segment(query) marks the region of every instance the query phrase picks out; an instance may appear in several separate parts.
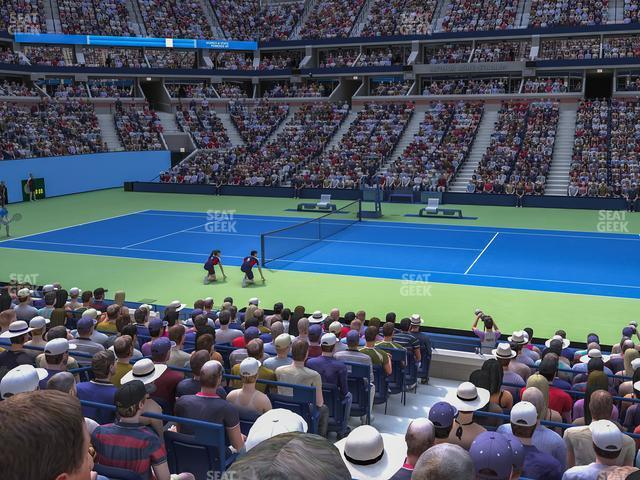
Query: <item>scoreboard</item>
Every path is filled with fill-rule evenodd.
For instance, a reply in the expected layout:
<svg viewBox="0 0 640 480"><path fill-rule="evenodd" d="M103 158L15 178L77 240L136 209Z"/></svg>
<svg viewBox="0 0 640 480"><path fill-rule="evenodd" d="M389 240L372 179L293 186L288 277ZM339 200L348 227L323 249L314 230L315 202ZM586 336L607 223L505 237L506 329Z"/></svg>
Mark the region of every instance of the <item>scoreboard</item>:
<svg viewBox="0 0 640 480"><path fill-rule="evenodd" d="M46 197L45 186L45 182L44 178L35 178L33 179L35 198L37 200L43 199ZM30 197L27 188L27 180L21 180L22 189L22 193L23 201L26 202L30 201Z"/></svg>

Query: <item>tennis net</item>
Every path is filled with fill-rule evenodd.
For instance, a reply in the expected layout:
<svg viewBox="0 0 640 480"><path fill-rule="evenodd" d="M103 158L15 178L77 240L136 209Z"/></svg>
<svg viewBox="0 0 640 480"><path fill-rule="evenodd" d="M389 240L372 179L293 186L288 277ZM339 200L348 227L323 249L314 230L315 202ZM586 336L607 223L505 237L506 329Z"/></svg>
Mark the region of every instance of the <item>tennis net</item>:
<svg viewBox="0 0 640 480"><path fill-rule="evenodd" d="M324 215L298 224L261 234L261 262L264 267L269 263L302 250L314 244L322 241L348 228L360 220L361 201L357 200Z"/></svg>

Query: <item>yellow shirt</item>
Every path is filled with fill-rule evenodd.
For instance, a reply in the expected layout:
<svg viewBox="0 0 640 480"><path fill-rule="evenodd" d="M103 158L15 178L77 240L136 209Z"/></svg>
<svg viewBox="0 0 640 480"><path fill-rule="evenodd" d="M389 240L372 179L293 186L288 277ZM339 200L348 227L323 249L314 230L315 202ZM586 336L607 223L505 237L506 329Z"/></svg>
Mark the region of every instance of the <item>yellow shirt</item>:
<svg viewBox="0 0 640 480"><path fill-rule="evenodd" d="M274 381L278 380L277 379L275 373L271 370L261 365L258 372L258 379ZM240 364L237 364L232 367L231 374L233 375L240 376ZM257 383L256 389L264 393L265 393L267 389L267 385L263 383ZM242 383L238 380L232 380L232 388L242 388Z"/></svg>
<svg viewBox="0 0 640 480"><path fill-rule="evenodd" d="M116 324L117 323L106 320L100 322L96 325L96 329L100 332L107 333L111 333L115 334L118 333L116 325Z"/></svg>
<svg viewBox="0 0 640 480"><path fill-rule="evenodd" d="M121 380L123 376L132 370L132 365L127 363L116 362L116 368L115 373L112 378L112 383L117 387L121 387Z"/></svg>

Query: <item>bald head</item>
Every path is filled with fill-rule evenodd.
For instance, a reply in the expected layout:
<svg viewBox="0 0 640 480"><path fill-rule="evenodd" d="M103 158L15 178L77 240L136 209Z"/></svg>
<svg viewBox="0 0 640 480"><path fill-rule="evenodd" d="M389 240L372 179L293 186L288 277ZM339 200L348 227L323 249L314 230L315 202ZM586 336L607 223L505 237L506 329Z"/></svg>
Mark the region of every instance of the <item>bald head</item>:
<svg viewBox="0 0 640 480"><path fill-rule="evenodd" d="M421 455L414 468L412 476L412 480L472 480L475 478L474 464L468 452L458 445L443 443L430 448Z"/></svg>
<svg viewBox="0 0 640 480"><path fill-rule="evenodd" d="M299 318L297 325L299 334L306 335L308 335L309 325L309 320L306 318L301 318L300 320Z"/></svg>
<svg viewBox="0 0 640 480"><path fill-rule="evenodd" d="M278 321L272 323L270 328L272 337L274 339L276 338L283 333L284 333L284 326L282 322Z"/></svg>
<svg viewBox="0 0 640 480"><path fill-rule="evenodd" d="M419 458L421 454L433 446L435 439L435 431L433 423L428 418L416 418L409 425L405 437L405 441L407 445L407 456L410 457Z"/></svg>
<svg viewBox="0 0 640 480"><path fill-rule="evenodd" d="M264 345L262 339L253 339L247 344L246 348L248 356L256 359L261 361L263 356L263 351Z"/></svg>
<svg viewBox="0 0 640 480"><path fill-rule="evenodd" d="M224 371L223 367L220 362L214 360L210 360L205 363L202 367L200 371L200 383L203 388L217 388L219 385Z"/></svg>

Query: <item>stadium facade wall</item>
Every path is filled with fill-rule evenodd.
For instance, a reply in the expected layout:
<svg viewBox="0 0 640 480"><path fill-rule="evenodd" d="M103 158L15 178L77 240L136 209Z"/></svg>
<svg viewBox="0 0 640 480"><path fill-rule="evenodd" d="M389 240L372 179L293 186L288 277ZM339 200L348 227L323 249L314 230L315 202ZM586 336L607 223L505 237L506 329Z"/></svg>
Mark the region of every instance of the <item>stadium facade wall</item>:
<svg viewBox="0 0 640 480"><path fill-rule="evenodd" d="M123 186L124 182L147 178L151 179L157 176L158 172L169 169L171 165L171 154L167 151L154 151L152 152L119 152L69 156L0 161L0 178L6 182L11 203L22 201L22 190L21 181L27 178L31 172L35 178L44 178L46 196L51 197Z"/></svg>

